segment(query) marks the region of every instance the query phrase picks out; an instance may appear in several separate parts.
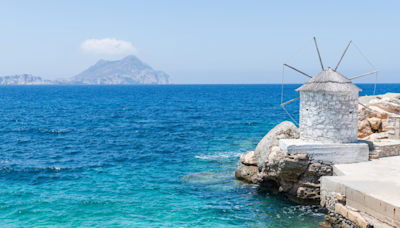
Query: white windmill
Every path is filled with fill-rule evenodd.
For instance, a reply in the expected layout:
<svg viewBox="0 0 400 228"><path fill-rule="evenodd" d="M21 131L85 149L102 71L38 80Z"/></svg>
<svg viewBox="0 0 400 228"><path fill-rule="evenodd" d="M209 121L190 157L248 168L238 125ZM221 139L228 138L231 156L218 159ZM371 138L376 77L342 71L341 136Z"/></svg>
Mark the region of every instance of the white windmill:
<svg viewBox="0 0 400 228"><path fill-rule="evenodd" d="M368 160L368 148L367 144L358 142L357 134L358 132L358 92L362 90L351 82L352 79L358 78L377 73L377 70L369 73L353 77L349 79L336 71L340 64L348 48L353 42L350 40L335 69L328 68L324 69L320 53L317 44L315 36L314 40L321 65L322 71L313 77L285 63L284 66L292 69L311 78L295 91L300 91L300 97L291 100L283 103L283 83L282 86L282 106L292 119L296 122L290 115L284 106L294 101L300 99L300 119L299 123L300 133L300 139L294 140L280 140L280 144L281 148L286 154L307 153L314 159L331 163L350 163Z"/></svg>

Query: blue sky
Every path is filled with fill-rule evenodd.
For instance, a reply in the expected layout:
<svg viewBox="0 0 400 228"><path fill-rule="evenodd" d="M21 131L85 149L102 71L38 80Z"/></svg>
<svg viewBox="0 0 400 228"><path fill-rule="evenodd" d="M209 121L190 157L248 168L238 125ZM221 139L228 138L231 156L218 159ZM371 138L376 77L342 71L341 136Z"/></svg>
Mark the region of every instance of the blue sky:
<svg viewBox="0 0 400 228"><path fill-rule="evenodd" d="M280 83L282 75L282 64L294 54L314 36L341 39L352 39L379 72L378 83L400 83L400 5L400 1L217 1L148 1L0 1L0 76L28 73L48 79L73 77L101 59L118 60L129 54L134 54L157 70L162 70L171 76L175 84L195 84ZM338 70L348 78L374 70L351 45ZM321 69L314 45L312 42L288 63L311 75L318 73ZM317 40L325 66L335 67L343 51L347 45L347 41L333 40ZM129 46L125 51L96 51L83 48L82 43L92 39L99 40L106 39L124 42ZM308 79L287 69L285 81L289 83L301 83ZM355 82L374 82L374 76L367 76Z"/></svg>

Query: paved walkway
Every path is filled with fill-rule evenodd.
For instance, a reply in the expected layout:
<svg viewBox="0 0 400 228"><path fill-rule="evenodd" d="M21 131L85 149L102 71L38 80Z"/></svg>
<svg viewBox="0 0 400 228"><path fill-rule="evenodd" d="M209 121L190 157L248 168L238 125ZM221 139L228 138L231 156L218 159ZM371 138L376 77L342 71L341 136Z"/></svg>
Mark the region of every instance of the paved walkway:
<svg viewBox="0 0 400 228"><path fill-rule="evenodd" d="M400 227L400 156L393 156L365 162L352 164L343 164L334 166L334 174L338 176L323 177L322 180L321 190L325 190L329 192L336 192L345 195L347 205L381 220L395 226Z"/></svg>

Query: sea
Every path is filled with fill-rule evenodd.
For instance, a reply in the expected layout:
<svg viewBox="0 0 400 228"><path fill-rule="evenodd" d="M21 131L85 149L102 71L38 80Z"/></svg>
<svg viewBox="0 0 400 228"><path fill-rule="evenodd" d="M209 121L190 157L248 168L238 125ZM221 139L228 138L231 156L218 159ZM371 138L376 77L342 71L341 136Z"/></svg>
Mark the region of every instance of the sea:
<svg viewBox="0 0 400 228"><path fill-rule="evenodd" d="M0 86L0 227L310 227L314 228L325 219L326 211L317 205L302 205L292 201L283 194L235 180L234 172L240 164L239 155L253 150L265 134L280 122L291 119L281 107L281 85L140 85L122 86ZM400 91L400 84L377 84L376 94ZM284 86L284 101L298 97L296 90L300 85L290 84ZM289 113L298 121L299 101L286 105ZM374 84L359 84L363 91L360 95L373 95Z"/></svg>

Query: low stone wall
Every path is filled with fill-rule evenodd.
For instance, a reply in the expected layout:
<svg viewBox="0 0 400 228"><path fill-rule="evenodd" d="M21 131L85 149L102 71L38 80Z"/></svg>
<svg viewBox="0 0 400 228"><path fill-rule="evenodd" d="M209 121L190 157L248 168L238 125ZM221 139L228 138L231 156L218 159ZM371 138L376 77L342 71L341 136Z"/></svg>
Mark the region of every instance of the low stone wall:
<svg viewBox="0 0 400 228"><path fill-rule="evenodd" d="M382 156L380 157L396 156L400 154L400 143L396 145L385 145L379 146L379 144L374 147L377 149L382 151Z"/></svg>
<svg viewBox="0 0 400 228"><path fill-rule="evenodd" d="M379 158L392 156L396 156L400 155L400 140L380 140L380 142L373 142L371 146L370 144L369 150L370 148L370 155L373 155L375 159Z"/></svg>

